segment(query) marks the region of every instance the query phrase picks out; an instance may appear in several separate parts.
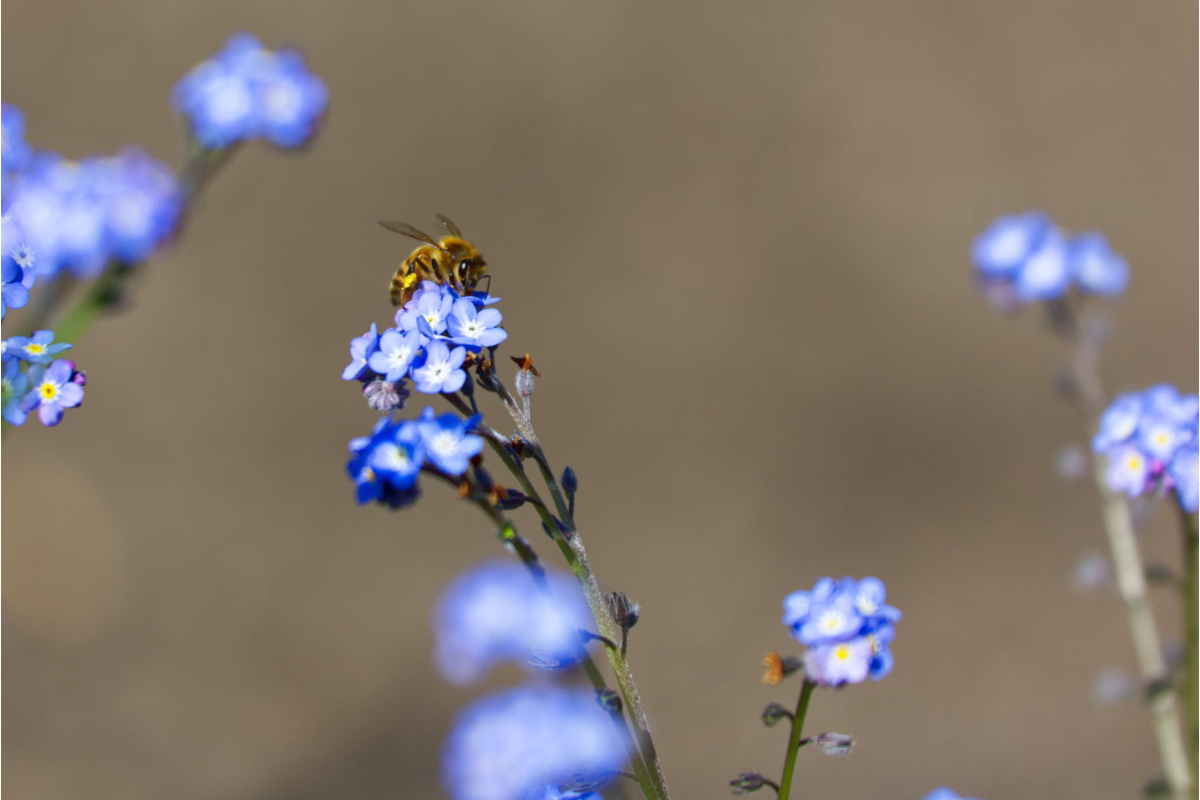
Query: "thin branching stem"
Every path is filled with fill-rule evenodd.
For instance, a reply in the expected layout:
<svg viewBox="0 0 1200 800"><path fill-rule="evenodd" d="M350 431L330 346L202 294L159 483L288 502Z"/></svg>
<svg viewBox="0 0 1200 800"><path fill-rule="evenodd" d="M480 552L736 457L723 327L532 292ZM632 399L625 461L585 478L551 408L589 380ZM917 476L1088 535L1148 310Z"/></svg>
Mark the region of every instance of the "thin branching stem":
<svg viewBox="0 0 1200 800"><path fill-rule="evenodd" d="M1147 595L1144 566L1139 549L1129 504L1124 496L1111 490L1106 483L1104 459L1093 459L1093 478L1102 502L1102 512L1119 592L1123 601L1143 685L1155 688L1149 694L1148 701L1165 777L1172 799L1183 800L1193 797L1195 785L1190 769L1188 751L1185 747L1175 690L1169 676L1152 608ZM1081 331L1076 310L1067 299L1051 307L1051 320L1065 347L1072 394L1086 421L1089 433L1096 430L1108 402L1099 375L1099 344L1094 338Z"/></svg>

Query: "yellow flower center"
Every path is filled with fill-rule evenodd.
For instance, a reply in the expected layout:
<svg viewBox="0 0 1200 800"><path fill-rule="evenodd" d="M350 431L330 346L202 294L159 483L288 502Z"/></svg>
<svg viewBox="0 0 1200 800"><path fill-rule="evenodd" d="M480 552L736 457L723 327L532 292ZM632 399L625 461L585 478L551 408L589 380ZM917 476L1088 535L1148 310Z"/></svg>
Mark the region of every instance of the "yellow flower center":
<svg viewBox="0 0 1200 800"><path fill-rule="evenodd" d="M833 655L838 661L846 661L850 656L850 648L845 645L840 645L835 648Z"/></svg>
<svg viewBox="0 0 1200 800"><path fill-rule="evenodd" d="M55 384L48 382L43 382L39 388L39 392L43 400L48 401L52 400L58 395L58 388Z"/></svg>
<svg viewBox="0 0 1200 800"><path fill-rule="evenodd" d="M39 343L30 342L25 348L28 354L33 355L42 355L45 351L45 346Z"/></svg>

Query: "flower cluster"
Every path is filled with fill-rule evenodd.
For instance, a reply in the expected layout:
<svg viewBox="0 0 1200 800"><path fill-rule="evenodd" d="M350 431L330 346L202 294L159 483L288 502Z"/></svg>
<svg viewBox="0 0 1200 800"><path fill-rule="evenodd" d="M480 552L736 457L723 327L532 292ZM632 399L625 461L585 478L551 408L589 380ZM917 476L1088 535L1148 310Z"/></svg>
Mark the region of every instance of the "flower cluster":
<svg viewBox="0 0 1200 800"><path fill-rule="evenodd" d="M174 109L187 120L193 138L203 147L216 150L228 147L236 142L261 137L282 149L302 146L313 136L326 109L328 96L324 83L309 72L301 55L291 50L267 51L251 34L241 33L231 37L220 53L195 67L174 87L171 98Z"/></svg>
<svg viewBox="0 0 1200 800"><path fill-rule="evenodd" d="M507 332L501 327L502 317L498 310L486 307L500 300L481 291L462 298L453 288L425 280L406 304L395 315L396 326L379 334L374 323L368 332L351 341L351 363L343 370L342 379L360 381L369 405L377 411L389 412L403 407L407 395L406 380L412 378L416 391L428 394L459 391L467 380L464 364L468 353L497 346L507 338Z"/></svg>
<svg viewBox="0 0 1200 800"><path fill-rule="evenodd" d="M895 635L894 625L902 617L898 609L885 604L886 594L884 584L876 578L868 577L858 581L848 577L836 581L829 577L819 580L811 591L797 591L784 598L783 624L789 628L792 636L809 648L804 657L804 667L807 678L816 683L833 686L849 683L862 683L868 676L879 681L891 671L894 662L889 646Z"/></svg>
<svg viewBox="0 0 1200 800"><path fill-rule="evenodd" d="M32 149L25 140L25 117L18 107L7 103L0 103L0 211L7 211L7 200L10 196L8 188L10 177L19 174L27 165L33 154Z"/></svg>
<svg viewBox="0 0 1200 800"><path fill-rule="evenodd" d="M925 796L924 800L975 800L975 798L963 797L947 787L939 787Z"/></svg>
<svg viewBox="0 0 1200 800"><path fill-rule="evenodd" d="M8 424L22 426L30 413L36 410L40 421L46 426L54 426L60 422L65 409L76 407L83 401L86 373L76 370L73 361L52 358L72 345L64 343L54 343L53 331L37 331L32 337L13 337L3 342L2 403L2 417Z"/></svg>
<svg viewBox="0 0 1200 800"><path fill-rule="evenodd" d="M444 678L453 683L469 683L483 678L494 664L508 659L543 668L556 669L575 663L580 646L579 631L593 625L590 612L575 577L553 572L546 574L547 588L540 588L523 565L509 561L491 561L462 574L444 592L434 611L435 661Z"/></svg>
<svg viewBox="0 0 1200 800"><path fill-rule="evenodd" d="M538 800L585 797L589 780L596 784L612 776L624 764L625 752L611 720L589 692L554 687L524 686L489 695L466 708L454 722L443 751L442 772L444 789L455 800Z"/></svg>
<svg viewBox="0 0 1200 800"><path fill-rule="evenodd" d="M8 205L5 223L6 286L8 282L8 257L15 251L36 255L36 275L50 277L64 270L84 279L97 276L111 260L133 265L149 257L156 247L174 231L185 203L183 192L171 170L134 147L110 157L98 156L72 162L52 153L37 152L21 168L6 176L4 202Z"/></svg>
<svg viewBox="0 0 1200 800"><path fill-rule="evenodd" d="M1125 259L1112 251L1105 237L1097 232L1089 232L1069 237L1041 212L1031 211L1021 214L1000 217L972 242L971 253L979 283L986 297L1000 308L1012 309L1031 302L1055 300L1064 296L1073 285L1086 294L1114 296L1123 292L1130 276Z"/></svg>
<svg viewBox="0 0 1200 800"><path fill-rule="evenodd" d="M26 243L20 231L9 215L0 219L0 320L5 316L9 308L22 308L27 304L36 276L32 249Z"/></svg>
<svg viewBox="0 0 1200 800"><path fill-rule="evenodd" d="M389 416L382 417L376 424L370 435L352 440L348 446L352 455L346 468L356 486L358 503L363 504L376 501L396 509L411 504L419 495L418 476L424 466L447 476L456 477L465 473L472 458L482 452L484 441L470 432L478 422L478 416L464 419L451 412L437 417L431 407L426 407L417 420L396 420Z"/></svg>
<svg viewBox="0 0 1200 800"><path fill-rule="evenodd" d="M1092 442L1093 451L1106 457L1107 465L1105 479L1110 489L1134 497L1153 491L1175 492L1182 507L1190 513L1195 513L1200 502L1200 480L1197 472L1198 450L1197 426L1200 401L1195 394L1182 396L1171 385L1159 384L1142 392L1119 395L1104 412Z"/></svg>

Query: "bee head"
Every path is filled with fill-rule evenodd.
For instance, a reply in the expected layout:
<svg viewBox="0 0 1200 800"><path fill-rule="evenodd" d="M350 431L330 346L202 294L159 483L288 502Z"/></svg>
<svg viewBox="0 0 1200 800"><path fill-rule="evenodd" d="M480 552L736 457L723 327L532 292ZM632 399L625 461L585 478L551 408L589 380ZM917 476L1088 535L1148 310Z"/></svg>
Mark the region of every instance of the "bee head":
<svg viewBox="0 0 1200 800"><path fill-rule="evenodd" d="M457 267L455 276L463 287L469 292L473 290L486 270L486 264L482 258L469 258L461 260Z"/></svg>

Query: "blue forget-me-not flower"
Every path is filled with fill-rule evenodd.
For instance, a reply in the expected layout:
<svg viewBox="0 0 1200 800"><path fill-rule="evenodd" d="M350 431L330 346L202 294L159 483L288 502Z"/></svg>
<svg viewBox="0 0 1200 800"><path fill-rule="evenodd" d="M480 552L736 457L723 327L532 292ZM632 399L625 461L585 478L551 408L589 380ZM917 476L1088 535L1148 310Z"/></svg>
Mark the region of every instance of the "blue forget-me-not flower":
<svg viewBox="0 0 1200 800"><path fill-rule="evenodd" d="M554 669L574 664L581 646L578 630L591 628L592 619L588 606L574 577L557 572L546 572L546 589L539 587L523 564L496 560L484 563L460 575L444 592L434 610L435 662L442 677L453 683L469 683L483 678L495 663L513 661L543 668Z"/></svg>
<svg viewBox="0 0 1200 800"><path fill-rule="evenodd" d="M29 389L19 404L19 409L28 414L37 408L39 420L46 426L55 426L60 422L65 408L77 407L82 401L85 392L81 384L72 380L75 374L73 361L58 358L49 365L35 364L28 370Z"/></svg>
<svg viewBox="0 0 1200 800"><path fill-rule="evenodd" d="M783 621L797 640L809 647L804 661L807 678L827 686L861 682L869 676L877 680L888 674L894 665L890 645L895 633L894 625L901 617L899 610L885 603L886 593L883 583L876 578L870 577L858 581L848 577L836 581L831 578L821 578L811 591L796 591L785 598Z"/></svg>
<svg viewBox="0 0 1200 800"><path fill-rule="evenodd" d="M171 95L173 107L187 120L193 137L205 148L222 149L242 140L261 137L281 148L295 148L307 142L315 132L329 102L325 85L309 72L301 55L291 50L268 51L249 33L239 33L230 38L221 52L193 68L174 88Z"/></svg>
<svg viewBox="0 0 1200 800"><path fill-rule="evenodd" d="M467 707L455 720L442 751L442 785L453 800L526 800L530 791L571 783L583 776L603 777L620 769L625 759L624 747L607 713L602 709L591 692L554 687L523 686L489 695Z"/></svg>
<svg viewBox="0 0 1200 800"><path fill-rule="evenodd" d="M49 364L54 356L72 347L70 343L54 343L55 335L52 330L38 330L30 337L15 336L6 340L5 358L14 358L37 364Z"/></svg>

